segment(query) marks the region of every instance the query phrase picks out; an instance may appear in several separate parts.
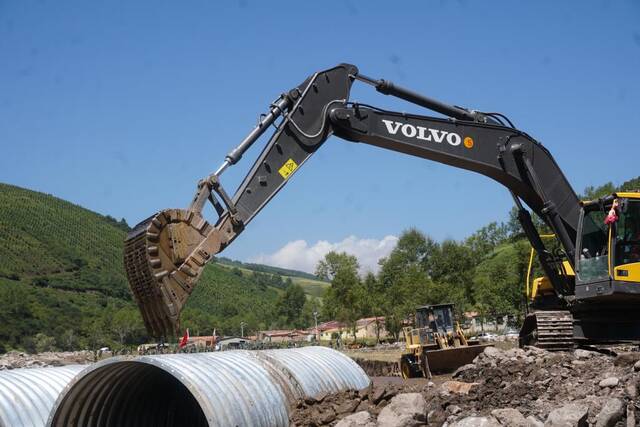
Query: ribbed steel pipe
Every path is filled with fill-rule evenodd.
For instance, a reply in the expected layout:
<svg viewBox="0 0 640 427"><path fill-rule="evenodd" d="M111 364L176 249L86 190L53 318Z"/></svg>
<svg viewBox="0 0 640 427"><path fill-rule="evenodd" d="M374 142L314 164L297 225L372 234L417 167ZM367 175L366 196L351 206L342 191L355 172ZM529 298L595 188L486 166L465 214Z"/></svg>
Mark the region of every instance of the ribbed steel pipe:
<svg viewBox="0 0 640 427"><path fill-rule="evenodd" d="M24 368L0 371L0 427L44 426L57 399L64 388L84 367L80 365L71 365L63 367L39 368Z"/></svg>
<svg viewBox="0 0 640 427"><path fill-rule="evenodd" d="M301 398L314 397L349 389L359 390L368 386L371 382L362 369L344 354L325 347L307 347L296 349L257 351L229 351L225 352L145 356L133 359L115 358L104 360L86 369L63 391L49 417L48 424L52 426L135 426L177 425L203 426L287 426L291 405Z"/></svg>

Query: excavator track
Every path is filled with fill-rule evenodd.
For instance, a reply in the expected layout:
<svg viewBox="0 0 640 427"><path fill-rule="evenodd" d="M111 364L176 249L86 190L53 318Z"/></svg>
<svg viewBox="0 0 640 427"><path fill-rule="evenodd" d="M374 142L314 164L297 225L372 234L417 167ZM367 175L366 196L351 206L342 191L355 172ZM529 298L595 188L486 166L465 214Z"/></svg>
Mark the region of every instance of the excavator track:
<svg viewBox="0 0 640 427"><path fill-rule="evenodd" d="M520 345L530 345L551 351L571 351L575 346L573 335L573 315L568 311L538 311L527 316L520 334Z"/></svg>
<svg viewBox="0 0 640 427"><path fill-rule="evenodd" d="M130 288L136 302L140 309L147 330L158 338L179 334L179 316L183 306L192 291L194 285L206 263L210 258L210 253L195 250L211 231L212 227L196 212L178 209L169 209L160 212L135 226L129 233L125 241L124 254L124 264Z"/></svg>

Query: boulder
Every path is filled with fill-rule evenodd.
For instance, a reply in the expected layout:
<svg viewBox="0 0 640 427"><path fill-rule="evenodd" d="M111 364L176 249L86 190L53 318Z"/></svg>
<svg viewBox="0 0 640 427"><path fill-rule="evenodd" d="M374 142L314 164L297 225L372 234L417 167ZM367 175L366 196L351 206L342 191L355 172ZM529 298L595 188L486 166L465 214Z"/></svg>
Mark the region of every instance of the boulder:
<svg viewBox="0 0 640 427"><path fill-rule="evenodd" d="M392 399L382 410L377 418L378 427L406 427L426 425L427 417L427 405L425 400L420 393L407 393L403 394L399 394Z"/></svg>
<svg viewBox="0 0 640 427"><path fill-rule="evenodd" d="M606 400L606 401L601 410L598 414L596 418L596 427L613 427L623 416L626 410L624 403L618 398L610 398Z"/></svg>
<svg viewBox="0 0 640 427"><path fill-rule="evenodd" d="M509 427L525 427L529 425L521 412L516 409L510 408L504 408L491 411L491 414L501 425Z"/></svg>
<svg viewBox="0 0 640 427"><path fill-rule="evenodd" d="M335 427L376 427L376 422L373 416L369 412L365 411L362 411L348 416L344 418L337 423Z"/></svg>
<svg viewBox="0 0 640 427"><path fill-rule="evenodd" d="M609 377L604 379L599 382L599 386L603 388L608 387L608 388L612 388L616 387L619 383L619 379L616 377Z"/></svg>
<svg viewBox="0 0 640 427"><path fill-rule="evenodd" d="M460 420L452 424L451 423L451 427L499 427L500 425L497 420L492 417L484 417L470 416L472 417L467 417Z"/></svg>
<svg viewBox="0 0 640 427"><path fill-rule="evenodd" d="M571 403L550 412L545 423L545 427L587 427L588 406L581 404Z"/></svg>
<svg viewBox="0 0 640 427"><path fill-rule="evenodd" d="M638 372L639 370L640 372L640 361L639 361L635 363L633 367L634 371Z"/></svg>

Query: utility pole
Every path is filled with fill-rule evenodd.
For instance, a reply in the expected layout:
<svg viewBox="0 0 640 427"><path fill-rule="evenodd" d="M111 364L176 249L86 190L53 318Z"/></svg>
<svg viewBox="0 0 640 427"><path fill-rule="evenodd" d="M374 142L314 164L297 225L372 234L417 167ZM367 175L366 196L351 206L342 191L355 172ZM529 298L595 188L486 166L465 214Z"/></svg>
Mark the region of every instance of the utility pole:
<svg viewBox="0 0 640 427"><path fill-rule="evenodd" d="M315 329L316 341L319 342L320 340L319 338L318 323L317 317L318 313L317 311L314 311L313 314L315 322Z"/></svg>
<svg viewBox="0 0 640 427"><path fill-rule="evenodd" d="M245 337L244 336L244 326L246 326L246 324L243 320L240 324L241 328L241 338Z"/></svg>

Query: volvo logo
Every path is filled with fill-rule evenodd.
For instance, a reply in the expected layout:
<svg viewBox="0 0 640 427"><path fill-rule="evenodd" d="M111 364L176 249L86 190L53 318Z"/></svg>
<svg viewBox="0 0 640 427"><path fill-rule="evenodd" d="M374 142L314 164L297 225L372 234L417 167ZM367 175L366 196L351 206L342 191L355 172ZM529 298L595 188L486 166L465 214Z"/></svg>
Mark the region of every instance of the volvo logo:
<svg viewBox="0 0 640 427"><path fill-rule="evenodd" d="M396 135L399 132L407 138L413 138L425 141L440 143L445 141L452 146L459 146L462 142L462 137L458 134L454 132L451 132L419 126L412 125L412 124L383 119L382 121L385 125L387 132L392 135ZM465 144L466 148L471 148L466 143Z"/></svg>

